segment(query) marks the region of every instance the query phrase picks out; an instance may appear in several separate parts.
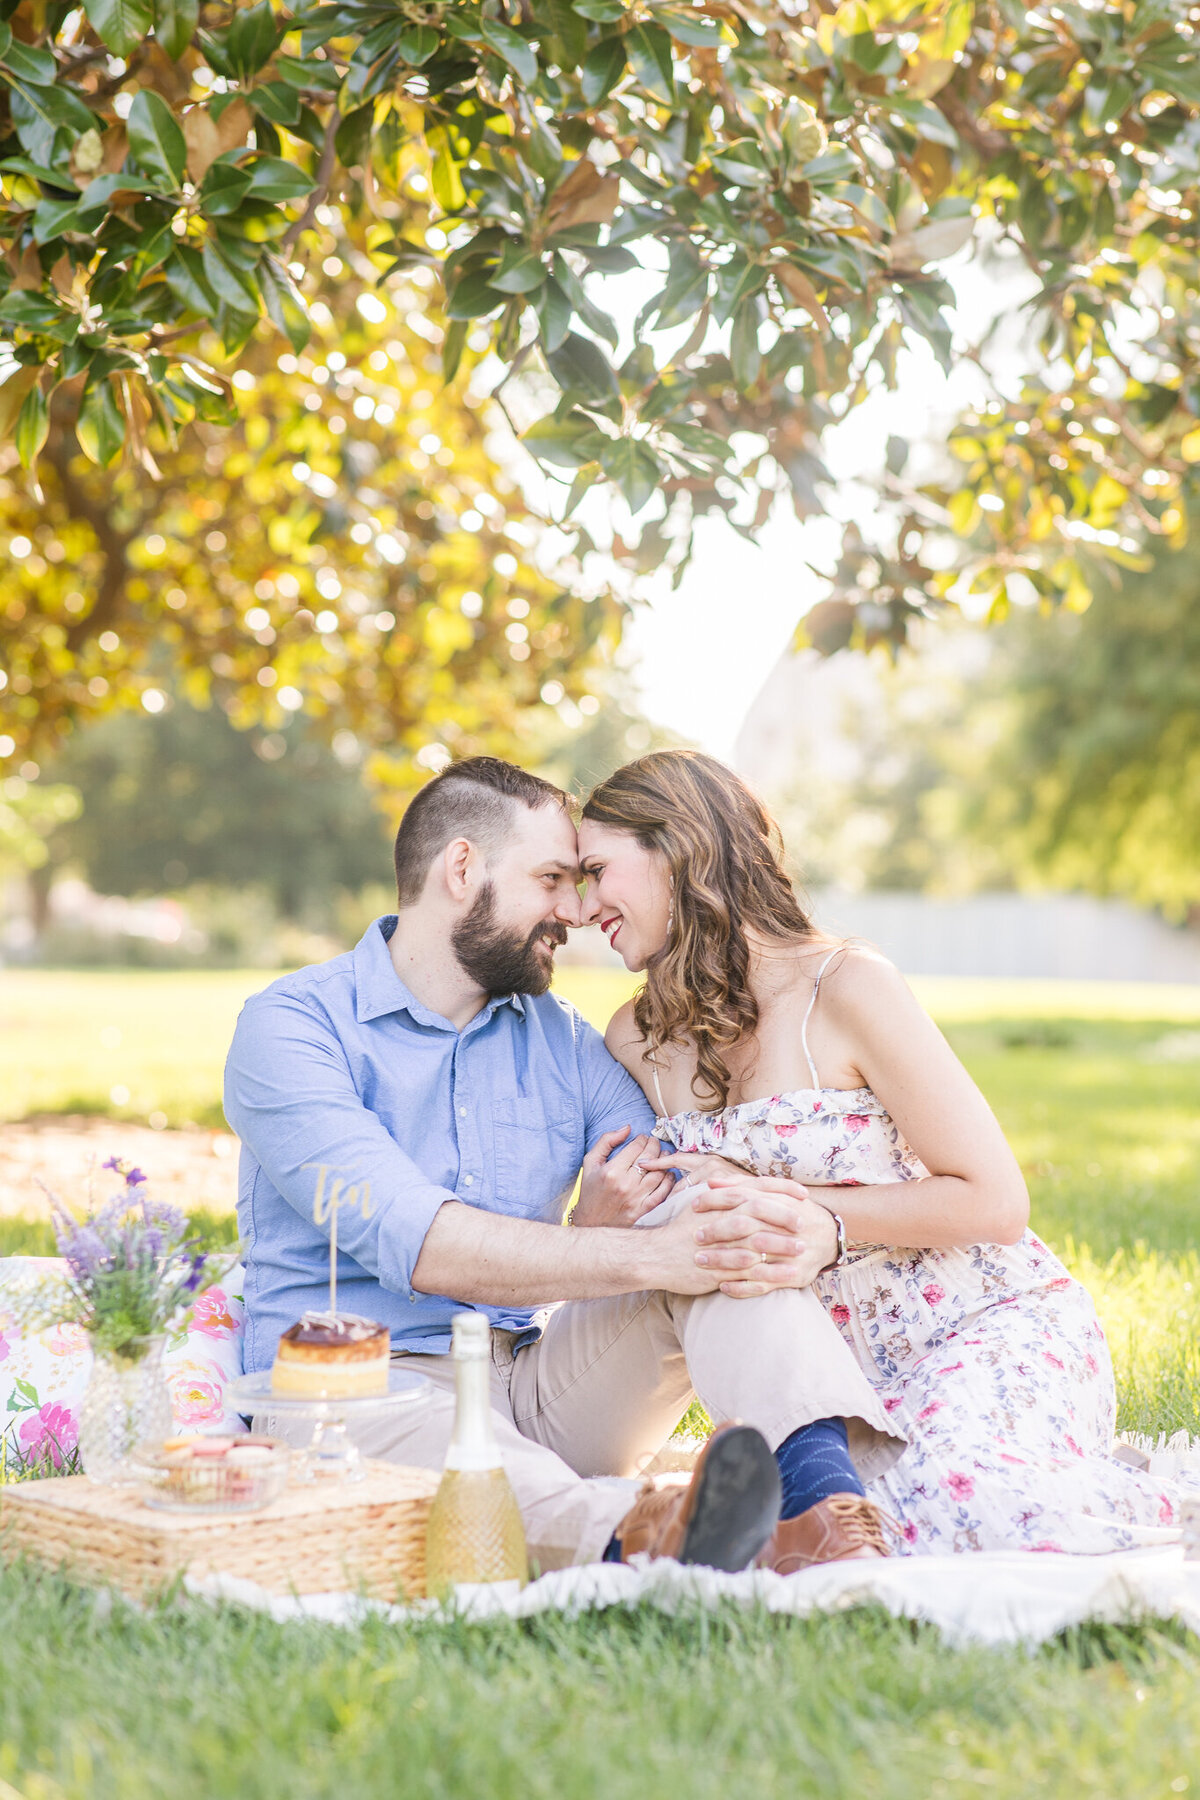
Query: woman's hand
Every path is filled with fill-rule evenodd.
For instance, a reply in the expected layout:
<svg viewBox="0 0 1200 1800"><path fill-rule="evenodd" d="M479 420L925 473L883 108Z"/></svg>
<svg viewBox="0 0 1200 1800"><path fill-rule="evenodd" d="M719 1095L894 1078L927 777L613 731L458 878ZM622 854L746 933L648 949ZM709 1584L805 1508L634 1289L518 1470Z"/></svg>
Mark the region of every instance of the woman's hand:
<svg viewBox="0 0 1200 1800"><path fill-rule="evenodd" d="M756 1297L779 1288L806 1288L838 1255L837 1229L832 1213L808 1197L807 1189L798 1182L772 1177L723 1178L698 1192L692 1204L701 1221L695 1233L698 1266L728 1272L719 1289L734 1298Z"/></svg>
<svg viewBox="0 0 1200 1800"><path fill-rule="evenodd" d="M675 1182L671 1173L639 1167L639 1157L653 1165L662 1146L656 1138L639 1134L626 1143L631 1128L627 1126L603 1135L583 1160L579 1199L570 1217L573 1225L583 1227L629 1227L674 1191Z"/></svg>
<svg viewBox="0 0 1200 1800"><path fill-rule="evenodd" d="M639 1159L639 1167L650 1173L676 1171L681 1173L687 1187L724 1180L745 1178L747 1172L737 1164L716 1154L700 1152L662 1153L656 1140L652 1140L653 1150Z"/></svg>

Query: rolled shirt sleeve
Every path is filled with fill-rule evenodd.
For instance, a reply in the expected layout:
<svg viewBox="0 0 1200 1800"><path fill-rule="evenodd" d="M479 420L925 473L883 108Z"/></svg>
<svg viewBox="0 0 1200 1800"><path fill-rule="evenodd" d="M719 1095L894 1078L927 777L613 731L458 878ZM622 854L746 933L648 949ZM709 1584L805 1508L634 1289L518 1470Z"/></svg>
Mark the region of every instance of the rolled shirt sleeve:
<svg viewBox="0 0 1200 1800"><path fill-rule="evenodd" d="M338 1203L338 1246L385 1289L410 1298L412 1277L428 1229L442 1205L457 1195L429 1179L400 1147L358 1093L345 1051L329 1019L301 1000L273 988L247 1002L238 1022L226 1068L224 1105L228 1121L279 1195L321 1235L330 1237L330 1202Z"/></svg>

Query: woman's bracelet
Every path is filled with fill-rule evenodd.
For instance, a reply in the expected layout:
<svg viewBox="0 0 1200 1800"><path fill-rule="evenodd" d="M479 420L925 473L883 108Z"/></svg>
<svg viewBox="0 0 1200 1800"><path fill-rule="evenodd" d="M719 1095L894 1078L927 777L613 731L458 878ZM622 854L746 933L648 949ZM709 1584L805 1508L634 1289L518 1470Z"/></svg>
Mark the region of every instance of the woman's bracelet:
<svg viewBox="0 0 1200 1800"><path fill-rule="evenodd" d="M832 1211L831 1216L835 1224L837 1235L837 1248L835 1258L825 1265L821 1271L842 1266L847 1261L847 1242L845 1226L842 1216Z"/></svg>

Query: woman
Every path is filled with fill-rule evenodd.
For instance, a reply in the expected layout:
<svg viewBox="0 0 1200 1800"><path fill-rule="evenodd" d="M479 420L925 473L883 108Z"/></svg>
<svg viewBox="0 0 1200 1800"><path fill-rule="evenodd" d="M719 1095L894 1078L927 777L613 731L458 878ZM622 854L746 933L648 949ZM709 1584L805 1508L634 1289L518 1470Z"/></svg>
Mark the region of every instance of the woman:
<svg viewBox="0 0 1200 1800"><path fill-rule="evenodd" d="M655 752L617 771L586 802L579 834L587 922L595 922L646 986L613 1017L606 1041L659 1112L658 1134L676 1147L659 1162L698 1184L705 1261L730 1273L723 1291L744 1296L811 1281L910 1446L867 1493L897 1521L909 1553L1022 1549L1097 1553L1174 1540L1178 1491L1113 1460L1114 1385L1107 1345L1088 1294L1027 1228L1028 1197L1017 1163L982 1095L895 969L872 949L838 942L817 931L801 908L781 867L772 821L738 776L697 752Z"/></svg>

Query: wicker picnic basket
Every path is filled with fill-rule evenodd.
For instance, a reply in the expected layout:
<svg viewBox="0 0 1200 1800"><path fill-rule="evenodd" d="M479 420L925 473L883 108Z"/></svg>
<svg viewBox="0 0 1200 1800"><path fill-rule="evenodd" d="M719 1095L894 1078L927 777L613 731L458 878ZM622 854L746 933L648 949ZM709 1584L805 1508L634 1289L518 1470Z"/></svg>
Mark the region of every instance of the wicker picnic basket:
<svg viewBox="0 0 1200 1800"><path fill-rule="evenodd" d="M425 1532L431 1500L439 1481L435 1472L369 1460L362 1482L292 1486L269 1506L255 1513L210 1514L160 1511L143 1504L135 1490L99 1486L83 1476L24 1483L5 1489L0 1500L0 1553L10 1557L23 1554L48 1567L66 1569L94 1581L107 1581L134 1595L144 1595L185 1572L196 1577L216 1574L244 1578L271 1592L304 1594L358 1590L389 1601L423 1597L425 1582Z"/></svg>

